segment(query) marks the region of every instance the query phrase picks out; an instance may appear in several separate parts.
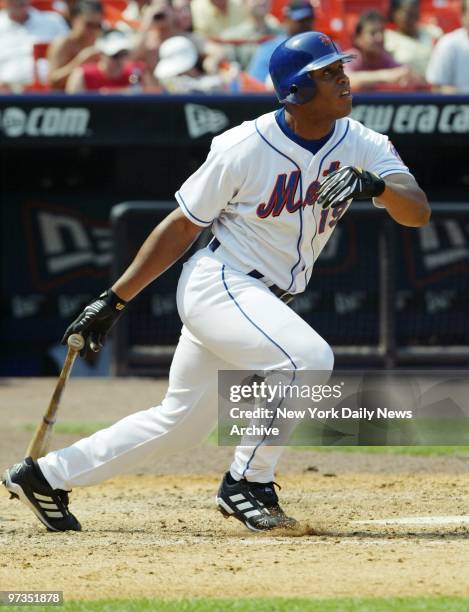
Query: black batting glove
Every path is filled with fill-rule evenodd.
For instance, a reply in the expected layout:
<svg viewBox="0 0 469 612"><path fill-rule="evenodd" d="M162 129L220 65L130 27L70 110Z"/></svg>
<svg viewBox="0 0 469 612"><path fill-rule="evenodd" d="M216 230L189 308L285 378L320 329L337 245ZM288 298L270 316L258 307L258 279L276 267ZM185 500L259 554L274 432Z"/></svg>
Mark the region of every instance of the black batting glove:
<svg viewBox="0 0 469 612"><path fill-rule="evenodd" d="M337 207L345 201L351 199L367 199L381 195L385 189L385 183L383 179L373 172L366 171L359 167L345 166L327 176L319 188L317 203L324 209Z"/></svg>
<svg viewBox="0 0 469 612"><path fill-rule="evenodd" d="M103 346L107 334L121 316L127 303L119 298L110 288L101 294L97 299L89 303L67 329L62 339L61 343L66 344L69 336L74 333L78 333L82 335L85 341L84 347L80 353L81 357L86 357L91 352L98 352Z"/></svg>

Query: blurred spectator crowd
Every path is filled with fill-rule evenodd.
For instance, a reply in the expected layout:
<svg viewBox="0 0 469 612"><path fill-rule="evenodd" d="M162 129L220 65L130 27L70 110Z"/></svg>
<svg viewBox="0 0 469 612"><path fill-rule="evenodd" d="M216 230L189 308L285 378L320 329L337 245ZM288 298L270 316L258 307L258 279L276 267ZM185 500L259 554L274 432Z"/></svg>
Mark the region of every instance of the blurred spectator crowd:
<svg viewBox="0 0 469 612"><path fill-rule="evenodd" d="M0 0L0 92L26 92L63 91L73 94L88 92L210 93L215 92L265 92L271 89L268 73L269 59L274 48L288 36L311 30L323 31L345 50L352 49L356 57L346 68L354 90L439 91L445 93L469 93L469 0L291 0Z"/></svg>

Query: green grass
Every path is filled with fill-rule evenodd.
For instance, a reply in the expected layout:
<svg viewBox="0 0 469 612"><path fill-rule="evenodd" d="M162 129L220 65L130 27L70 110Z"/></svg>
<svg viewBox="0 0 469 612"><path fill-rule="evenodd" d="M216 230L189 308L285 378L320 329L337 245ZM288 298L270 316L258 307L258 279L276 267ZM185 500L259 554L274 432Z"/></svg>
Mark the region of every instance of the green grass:
<svg viewBox="0 0 469 612"><path fill-rule="evenodd" d="M291 446L292 450L302 451L307 450L311 451L324 452L365 453L374 454L399 454L419 456L460 456L465 457L469 456L469 446L359 446L337 446ZM110 426L113 422L70 422L68 423L57 423L54 427L53 434L67 434L87 436L99 430ZM210 445L218 445L218 440L217 431L215 428L210 434L207 439L206 443ZM30 432L35 431L37 424L31 423L26 423L17 427L21 430Z"/></svg>
<svg viewBox="0 0 469 612"><path fill-rule="evenodd" d="M297 446L293 445L289 448L299 451L334 452L357 453L384 454L401 454L423 456L469 456L469 446L378 446L343 446L339 445L331 446ZM218 434L216 429L209 434L206 442L211 445L218 445Z"/></svg>
<svg viewBox="0 0 469 612"><path fill-rule="evenodd" d="M419 456L469 456L469 446L323 446L319 447L315 446L292 446L291 448L295 450L309 450L323 452L369 453L372 454L399 454Z"/></svg>
<svg viewBox="0 0 469 612"><path fill-rule="evenodd" d="M145 599L123 600L74 601L66 602L61 606L47 607L39 606L5 607L5 610L19 612L29 611L54 610L62 612L148 612L152 611L165 612L422 612L466 612L469 608L469 598L447 597L423 598L409 598L358 598L322 599L285 599L281 598L249 599L188 599L169 601Z"/></svg>
<svg viewBox="0 0 469 612"><path fill-rule="evenodd" d="M58 423L54 426L53 431L54 434L90 435L101 429L109 427L114 422L108 421L110 422L72 422ZM31 423L25 423L18 426L19 430L31 432L36 431L37 424Z"/></svg>

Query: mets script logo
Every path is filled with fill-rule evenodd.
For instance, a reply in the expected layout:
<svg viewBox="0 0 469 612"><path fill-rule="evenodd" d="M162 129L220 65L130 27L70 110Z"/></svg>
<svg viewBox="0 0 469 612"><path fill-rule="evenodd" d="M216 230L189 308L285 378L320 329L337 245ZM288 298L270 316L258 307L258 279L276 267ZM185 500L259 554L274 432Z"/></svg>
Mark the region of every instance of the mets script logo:
<svg viewBox="0 0 469 612"><path fill-rule="evenodd" d="M287 173L278 174L277 178L268 201L257 205L256 213L259 218L263 219L269 216L276 217L280 215L284 209L289 213L293 213L302 208L313 205L318 197L317 193L320 186L320 180L313 181L307 188L303 199L299 198L295 202L295 198L301 175L300 171L297 170L290 173L287 179ZM323 176L326 176L340 167L340 161L335 161L330 164L328 169L323 171Z"/></svg>

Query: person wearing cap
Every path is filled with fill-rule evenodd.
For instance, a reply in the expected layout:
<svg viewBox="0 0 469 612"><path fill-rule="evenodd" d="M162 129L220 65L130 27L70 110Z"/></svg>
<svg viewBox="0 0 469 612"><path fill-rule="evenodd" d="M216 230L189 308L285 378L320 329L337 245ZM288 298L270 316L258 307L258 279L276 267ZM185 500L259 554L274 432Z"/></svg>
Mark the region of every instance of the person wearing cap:
<svg viewBox="0 0 469 612"><path fill-rule="evenodd" d="M130 60L131 40L120 32L114 31L99 39L96 43L96 47L100 53L100 57L97 63L84 64L73 71L66 83L66 93L80 93L90 91L105 93L109 91L140 90L146 71L145 62Z"/></svg>
<svg viewBox="0 0 469 612"><path fill-rule="evenodd" d="M269 75L269 63L271 55L276 47L289 37L305 32L313 30L315 14L314 9L309 0L292 0L284 8L282 25L284 29L284 33L259 45L247 69L248 74L264 84L267 80Z"/></svg>
<svg viewBox="0 0 469 612"><path fill-rule="evenodd" d="M173 36L162 44L160 48L159 60L156 66L154 74L159 80L163 80L184 74L193 76L197 75L201 72L196 66L198 62L198 52L196 46L186 36Z"/></svg>
<svg viewBox="0 0 469 612"><path fill-rule="evenodd" d="M259 44L277 36L283 34L283 28L275 17L270 13L271 7L271 0L243 0L249 16L240 24L232 28L227 29L220 37L222 41L226 41L226 46L231 58L239 64L242 69L246 69L255 53Z"/></svg>
<svg viewBox="0 0 469 612"><path fill-rule="evenodd" d="M222 92L226 90L226 81L221 72L214 74L207 74L204 70L200 54L195 44L186 36L175 36L163 42L160 48L159 59L154 72L154 76L165 93L199 93Z"/></svg>
<svg viewBox="0 0 469 612"><path fill-rule="evenodd" d="M207 74L204 70L199 52L195 44L185 36L175 36L165 41L160 48L159 60L154 71L154 76L164 92L176 94L245 91L265 91L265 87L259 83L255 82L242 72L228 64L216 74Z"/></svg>

